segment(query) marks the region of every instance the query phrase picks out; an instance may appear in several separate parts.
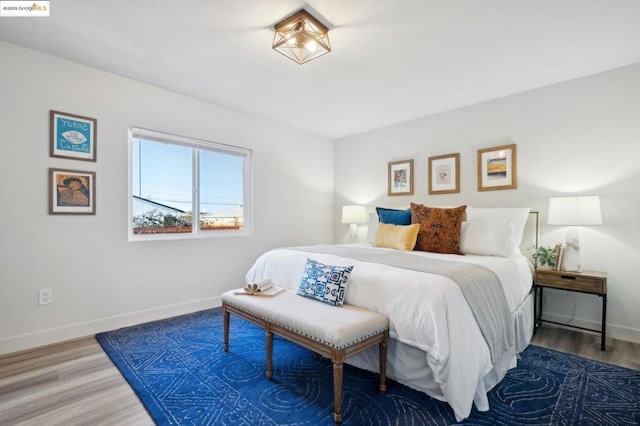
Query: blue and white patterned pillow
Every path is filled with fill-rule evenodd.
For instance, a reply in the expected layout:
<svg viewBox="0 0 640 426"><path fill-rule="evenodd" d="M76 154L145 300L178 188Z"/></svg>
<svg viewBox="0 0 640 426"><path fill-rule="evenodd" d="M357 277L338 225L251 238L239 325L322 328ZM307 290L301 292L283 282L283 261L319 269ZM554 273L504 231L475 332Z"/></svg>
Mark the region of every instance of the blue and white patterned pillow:
<svg viewBox="0 0 640 426"><path fill-rule="evenodd" d="M341 307L345 298L347 282L354 266L338 266L326 265L309 258L308 257L297 294L306 297L313 298L331 305Z"/></svg>

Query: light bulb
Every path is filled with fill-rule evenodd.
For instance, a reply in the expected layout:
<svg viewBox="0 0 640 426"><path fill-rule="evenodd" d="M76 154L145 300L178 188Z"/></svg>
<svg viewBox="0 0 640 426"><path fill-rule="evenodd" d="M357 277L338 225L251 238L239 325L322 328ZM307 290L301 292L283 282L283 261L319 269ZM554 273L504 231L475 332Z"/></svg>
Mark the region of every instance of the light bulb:
<svg viewBox="0 0 640 426"><path fill-rule="evenodd" d="M309 40L305 45L306 49L310 51L310 52L314 52L317 48L317 43L313 40Z"/></svg>

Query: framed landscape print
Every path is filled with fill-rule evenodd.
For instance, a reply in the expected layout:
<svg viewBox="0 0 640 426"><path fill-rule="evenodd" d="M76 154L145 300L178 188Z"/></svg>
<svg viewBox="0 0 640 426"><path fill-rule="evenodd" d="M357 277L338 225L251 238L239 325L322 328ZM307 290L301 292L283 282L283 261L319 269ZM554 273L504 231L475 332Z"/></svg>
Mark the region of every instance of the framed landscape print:
<svg viewBox="0 0 640 426"><path fill-rule="evenodd" d="M49 168L49 214L91 215L95 215L95 182L96 172L91 172Z"/></svg>
<svg viewBox="0 0 640 426"><path fill-rule="evenodd" d="M513 189L517 188L517 165L516 144L505 145L478 150L478 191L487 191L494 190Z"/></svg>
<svg viewBox="0 0 640 426"><path fill-rule="evenodd" d="M55 111L50 111L50 156L96 162L97 132L97 120L92 118Z"/></svg>
<svg viewBox="0 0 640 426"><path fill-rule="evenodd" d="M437 194L460 193L459 182L460 178L459 157L459 153L429 157L428 161L428 194Z"/></svg>
<svg viewBox="0 0 640 426"><path fill-rule="evenodd" d="M388 196L407 195L413 195L413 159L409 160L405 160L392 162L388 163Z"/></svg>

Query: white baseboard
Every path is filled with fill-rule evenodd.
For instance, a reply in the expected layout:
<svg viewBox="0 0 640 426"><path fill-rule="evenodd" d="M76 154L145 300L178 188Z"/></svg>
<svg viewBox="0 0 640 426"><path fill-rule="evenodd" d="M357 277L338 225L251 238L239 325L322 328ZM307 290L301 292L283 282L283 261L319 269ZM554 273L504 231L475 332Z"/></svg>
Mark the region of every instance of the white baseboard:
<svg viewBox="0 0 640 426"><path fill-rule="evenodd" d="M221 297L215 297L192 301L185 303L167 306L110 317L84 322L66 326L48 329L16 336L0 339L0 355L11 353L33 348L94 335L101 332L113 330L120 328L195 312L221 306Z"/></svg>
<svg viewBox="0 0 640 426"><path fill-rule="evenodd" d="M573 318L573 320L568 316L555 314L548 312L543 312L543 318L550 321L596 330L601 330L601 325L599 321L588 320L579 318ZM636 343L640 343L640 330L616 325L615 324L607 323L606 330L606 336L612 338Z"/></svg>

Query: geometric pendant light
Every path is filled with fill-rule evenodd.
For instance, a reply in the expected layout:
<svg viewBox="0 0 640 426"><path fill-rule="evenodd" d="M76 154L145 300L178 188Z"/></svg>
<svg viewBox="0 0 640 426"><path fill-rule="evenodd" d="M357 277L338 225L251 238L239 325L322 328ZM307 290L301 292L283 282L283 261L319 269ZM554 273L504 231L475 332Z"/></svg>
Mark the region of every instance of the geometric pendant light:
<svg viewBox="0 0 640 426"><path fill-rule="evenodd" d="M284 20L274 25L275 33L273 44L273 49L300 64L303 64L309 61L325 54L331 51L330 42L328 36L329 29L306 11L302 9Z"/></svg>

